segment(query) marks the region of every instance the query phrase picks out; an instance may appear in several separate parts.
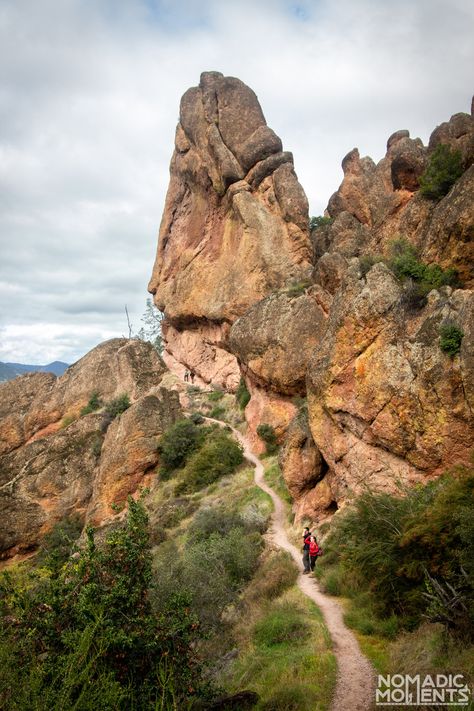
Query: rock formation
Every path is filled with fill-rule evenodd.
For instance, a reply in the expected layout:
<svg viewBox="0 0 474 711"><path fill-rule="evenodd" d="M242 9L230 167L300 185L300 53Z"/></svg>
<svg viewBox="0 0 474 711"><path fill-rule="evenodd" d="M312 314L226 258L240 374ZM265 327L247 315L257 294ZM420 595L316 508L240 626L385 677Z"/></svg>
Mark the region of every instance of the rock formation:
<svg viewBox="0 0 474 711"><path fill-rule="evenodd" d="M165 315L166 360L175 371L189 367L205 382L216 382L232 390L242 374L252 395L245 414L256 450L265 448L255 433L258 424L272 424L282 446L280 460L299 517L324 518L366 485L389 490L436 476L453 464L468 461L473 444L473 360L474 210L473 205L474 117L459 113L434 130L427 147L403 129L389 136L385 157L377 164L354 149L343 160L344 181L328 203L325 223L312 230L312 255L307 240L307 202L293 172L290 154L282 152L281 142L266 125L255 95L239 81L208 72L182 99L166 205L161 226L157 258L150 288ZM400 238L413 245L421 262L458 271L462 289L444 286L429 293L426 306L409 304L409 290L386 265L393 239ZM422 196L419 184L437 144L443 143L461 152L463 174L442 199L435 201ZM451 357L440 349L440 328L452 322L464 333L459 354ZM307 394L307 411L297 401Z"/></svg>
<svg viewBox="0 0 474 711"><path fill-rule="evenodd" d="M232 390L238 385L240 374L236 359L228 350L227 343L230 325L251 306L269 294L291 282L307 278L311 270L311 248L308 231L308 206L306 197L295 175L291 153L283 152L281 141L267 125L257 98L253 91L239 80L216 72L206 72L201 75L199 86L189 89L182 98L170 173L170 182L160 229L157 257L149 287L156 304L164 313L165 363L181 374L183 366L195 372L202 381L220 384Z"/></svg>
<svg viewBox="0 0 474 711"><path fill-rule="evenodd" d="M465 287L472 288L474 284L474 207L472 197L474 190L474 117L467 114L456 114L447 122L436 128L430 138L428 147L424 147L420 139L410 139L408 131L397 131L388 139L386 156L376 165L370 158L361 158L356 148L343 159L344 180L338 190L329 200L327 211L333 222L323 230L316 230L314 237L316 254L321 257L326 251L349 257L370 254L387 254L391 242L398 236L403 236L416 246L422 259L428 262L437 262L442 267L451 267L457 270ZM446 196L438 202L424 198L418 191L420 178L433 151L440 142L460 151L465 172Z"/></svg>
<svg viewBox="0 0 474 711"><path fill-rule="evenodd" d="M97 525L102 524L114 515L111 504L124 502L128 495L147 485L150 474L158 462L157 439L164 429L176 419L180 412L177 395L159 386L165 367L151 345L138 340L114 339L98 346L71 367L60 378L44 373L29 374L0 385L0 512L2 523L0 538L0 558L34 549L53 524L73 512ZM124 393L128 394L132 405L111 423L101 411L81 416L81 412L94 392L105 403Z"/></svg>
<svg viewBox="0 0 474 711"><path fill-rule="evenodd" d="M390 491L435 477L453 465L469 462L474 443L474 207L474 120L466 114L457 114L434 131L427 147L403 129L389 137L386 156L377 164L354 149L343 160L344 180L327 205L326 218L309 234L308 203L294 172L292 157L266 123L255 93L238 80L210 71L182 99L156 261L149 288L163 314L164 360L177 375L190 368L199 384L217 384L233 392L243 376L251 395L245 414L256 451L265 449L256 432L259 424L271 425L281 446L279 459L298 517L321 522L366 487ZM0 558L33 550L55 522L73 512L96 525L107 524L115 515L112 507L151 482L158 459L157 438L181 414L177 394L166 388L165 365L150 345L137 340L116 339L100 345L59 377L37 372L0 385ZM388 256L396 236L417 249L419 263L458 271L460 283L437 287L417 298L415 286L397 277ZM422 195L420 181L433 152L441 142L461 151L463 173L437 202ZM102 411L82 413L94 392L105 403L127 392L132 405L112 422ZM461 343L450 355L442 350L440 337L444 326L455 326Z"/></svg>

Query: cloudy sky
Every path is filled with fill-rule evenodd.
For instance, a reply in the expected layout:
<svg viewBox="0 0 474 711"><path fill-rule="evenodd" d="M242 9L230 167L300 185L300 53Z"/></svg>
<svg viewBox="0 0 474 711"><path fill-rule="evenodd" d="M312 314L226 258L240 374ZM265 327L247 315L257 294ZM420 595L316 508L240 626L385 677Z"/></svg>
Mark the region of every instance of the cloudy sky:
<svg viewBox="0 0 474 711"><path fill-rule="evenodd" d="M281 136L285 148L294 152L296 170L310 201L310 214L319 215L342 179L341 159L354 146L377 161L383 156L388 135L405 127L426 143L432 129L454 113L469 110L474 84L474 2L468 0L177 0L0 0L0 360L42 364L57 359L72 363L103 339L127 334L126 304L135 330L139 329L156 248L156 237L165 196L180 96L199 81L200 71L215 70L240 78L257 92L269 125Z"/></svg>

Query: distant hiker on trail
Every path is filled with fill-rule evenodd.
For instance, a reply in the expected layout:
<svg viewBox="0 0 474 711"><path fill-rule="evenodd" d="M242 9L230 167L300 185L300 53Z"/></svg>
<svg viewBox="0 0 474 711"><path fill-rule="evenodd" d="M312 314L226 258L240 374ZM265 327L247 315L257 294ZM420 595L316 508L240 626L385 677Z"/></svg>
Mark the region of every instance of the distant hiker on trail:
<svg viewBox="0 0 474 711"><path fill-rule="evenodd" d="M320 551L318 544L314 535L311 535L309 539L309 549L310 567L311 571L314 571L316 560Z"/></svg>
<svg viewBox="0 0 474 711"><path fill-rule="evenodd" d="M184 381L187 382L188 382L189 378L189 373L187 369L186 368L184 375Z"/></svg>
<svg viewBox="0 0 474 711"><path fill-rule="evenodd" d="M303 563L304 569L303 574L307 574L311 571L310 564L310 543L311 533L309 528L305 527L303 534Z"/></svg>
<svg viewBox="0 0 474 711"><path fill-rule="evenodd" d="M195 375L193 371L190 372L191 383L194 384L194 379Z"/></svg>

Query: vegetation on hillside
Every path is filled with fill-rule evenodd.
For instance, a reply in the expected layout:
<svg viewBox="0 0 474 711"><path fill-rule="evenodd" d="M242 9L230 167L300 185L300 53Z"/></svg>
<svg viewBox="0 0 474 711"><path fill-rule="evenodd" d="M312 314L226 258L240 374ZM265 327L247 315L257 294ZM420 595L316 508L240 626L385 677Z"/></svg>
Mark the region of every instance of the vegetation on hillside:
<svg viewBox="0 0 474 711"><path fill-rule="evenodd" d="M462 156L460 151L451 149L449 145L443 144L439 144L434 150L429 159L427 167L420 179L420 191L423 196L433 200L439 200L447 194L453 185L463 172Z"/></svg>
<svg viewBox="0 0 474 711"><path fill-rule="evenodd" d="M148 541L146 512L140 503L129 500L127 524L109 532L99 546L95 543L93 529L87 529L87 545L60 568L47 564L33 570L2 574L0 589L0 610L2 622L0 641L0 706L6 709L120 709L188 709L193 698L209 696L210 686L202 681L201 668L194 649L199 635L198 621L189 610L189 596L179 588L171 592L160 610L153 609L151 592L153 585L151 557Z"/></svg>
<svg viewBox="0 0 474 711"><path fill-rule="evenodd" d="M438 289L443 286L460 287L459 276L454 268L443 269L438 263L428 264L420 260L417 249L404 238L397 238L391 242L388 257L379 256L370 254L360 257L359 264L361 275L365 277L375 263L382 262L388 267L403 284L404 289L401 303L409 310L417 310L422 308L426 305L429 292L434 289Z"/></svg>
<svg viewBox="0 0 474 711"><path fill-rule="evenodd" d="M222 477L232 473L243 461L243 451L241 446L235 442L228 432L216 425L206 427L195 424L190 418L176 422L161 436L158 448L160 455L160 476L163 481L172 477L178 479L175 488L175 494L191 493L213 483Z"/></svg>
<svg viewBox="0 0 474 711"><path fill-rule="evenodd" d="M434 481L403 492L398 496L368 491L356 500L351 508L335 517L324 546L325 554L318 564L316 572L325 590L330 594L350 598L344 621L359 634L362 647L380 671L396 673L445 673L447 669L463 673L473 682L474 676L474 501L474 467L459 467Z"/></svg>

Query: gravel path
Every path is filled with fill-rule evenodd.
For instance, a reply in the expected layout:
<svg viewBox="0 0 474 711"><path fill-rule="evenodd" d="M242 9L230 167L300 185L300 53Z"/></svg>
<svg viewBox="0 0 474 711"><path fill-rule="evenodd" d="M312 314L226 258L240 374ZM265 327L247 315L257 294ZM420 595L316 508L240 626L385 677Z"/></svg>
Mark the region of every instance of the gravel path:
<svg viewBox="0 0 474 711"><path fill-rule="evenodd" d="M334 699L330 711L368 711L374 706L375 673L368 659L362 654L355 636L345 625L342 618L344 612L336 600L327 596L320 591L317 581L311 576L300 573L297 583L302 592L314 601L321 610L333 642L333 648L338 664L338 673ZM255 466L255 483L271 497L274 505L270 535L277 546L289 552L300 569L302 568L302 553L288 539L285 529L285 511L282 499L264 482L264 468L258 457L253 454L248 441L239 431L232 430L244 448L244 457Z"/></svg>

